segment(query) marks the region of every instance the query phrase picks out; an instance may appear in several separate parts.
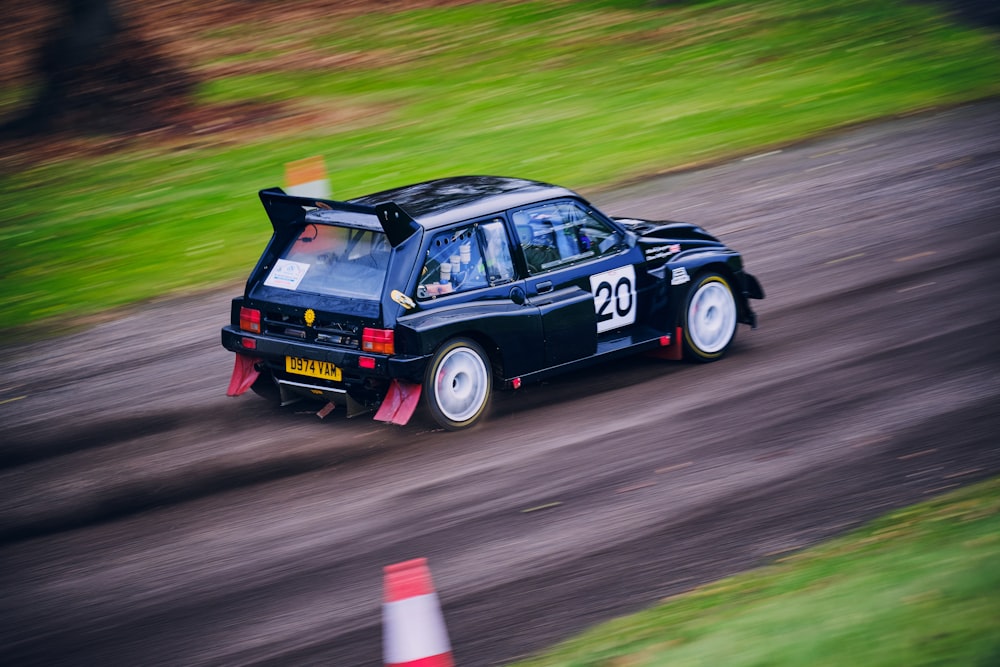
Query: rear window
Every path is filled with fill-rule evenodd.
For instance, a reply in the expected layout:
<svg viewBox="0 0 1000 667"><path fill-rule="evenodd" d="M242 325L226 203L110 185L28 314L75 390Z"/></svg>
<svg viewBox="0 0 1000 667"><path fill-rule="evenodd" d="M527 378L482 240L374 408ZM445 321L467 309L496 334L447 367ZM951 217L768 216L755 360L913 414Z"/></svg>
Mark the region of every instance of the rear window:
<svg viewBox="0 0 1000 667"><path fill-rule="evenodd" d="M322 224L310 223L305 225L276 262L264 282L268 286L303 292L373 300L379 299L382 292L391 248L384 233L380 232Z"/></svg>

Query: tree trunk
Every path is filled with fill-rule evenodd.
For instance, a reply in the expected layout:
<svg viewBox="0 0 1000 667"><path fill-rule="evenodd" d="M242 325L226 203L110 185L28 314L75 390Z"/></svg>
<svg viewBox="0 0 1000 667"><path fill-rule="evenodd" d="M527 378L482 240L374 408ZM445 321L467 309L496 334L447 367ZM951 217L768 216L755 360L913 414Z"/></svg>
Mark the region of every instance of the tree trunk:
<svg viewBox="0 0 1000 667"><path fill-rule="evenodd" d="M29 136L51 131L90 132L111 133L149 129L169 124L172 116L184 105L193 86L191 77L128 27L117 10L113 0L57 0L58 16L39 51L35 66L39 83L38 93L21 114L0 128L1 133L10 136Z"/></svg>

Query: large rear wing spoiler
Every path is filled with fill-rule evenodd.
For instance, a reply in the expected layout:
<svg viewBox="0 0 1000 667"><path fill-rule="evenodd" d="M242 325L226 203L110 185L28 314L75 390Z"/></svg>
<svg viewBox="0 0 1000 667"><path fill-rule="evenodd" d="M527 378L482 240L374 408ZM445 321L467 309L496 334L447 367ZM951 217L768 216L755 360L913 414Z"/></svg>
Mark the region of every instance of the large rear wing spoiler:
<svg viewBox="0 0 1000 667"><path fill-rule="evenodd" d="M372 206L334 200L288 195L280 188L267 188L259 191L259 196L272 225L276 233L302 220L309 210L322 209L349 214L345 216L358 227L376 230L380 227L385 233L392 247L398 246L420 229L419 224L395 202L386 202ZM369 221L364 218L374 218Z"/></svg>

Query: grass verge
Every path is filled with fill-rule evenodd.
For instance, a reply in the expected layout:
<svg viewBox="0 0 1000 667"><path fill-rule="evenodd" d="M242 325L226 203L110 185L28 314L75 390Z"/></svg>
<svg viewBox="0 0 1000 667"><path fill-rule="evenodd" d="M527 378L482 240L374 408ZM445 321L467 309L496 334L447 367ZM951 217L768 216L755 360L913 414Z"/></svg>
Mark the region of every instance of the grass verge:
<svg viewBox="0 0 1000 667"><path fill-rule="evenodd" d="M1000 665L1000 478L959 490L929 502L895 512L851 534L761 568L670 599L655 608L602 625L535 659L517 663L517 667L570 666L638 667L664 665L788 666L893 665Z"/></svg>
<svg viewBox="0 0 1000 667"><path fill-rule="evenodd" d="M284 126L239 127L220 134L204 127L182 140L150 144L141 140L105 155L73 154L6 168L0 179L0 332L43 321L53 331L90 314L164 294L201 289L245 276L270 234L255 191L281 183L285 163L315 154L325 157L335 196L344 198L433 177L470 173L524 176L588 190L677 167L709 162L874 118L1000 94L1000 50L995 33L956 24L937 5L896 0L726 0L656 3L634 0L531 2L506 0L320 20L304 11L243 14L186 32L201 77L199 104L260 105L290 114ZM0 90L0 110L24 96L24 90Z"/></svg>

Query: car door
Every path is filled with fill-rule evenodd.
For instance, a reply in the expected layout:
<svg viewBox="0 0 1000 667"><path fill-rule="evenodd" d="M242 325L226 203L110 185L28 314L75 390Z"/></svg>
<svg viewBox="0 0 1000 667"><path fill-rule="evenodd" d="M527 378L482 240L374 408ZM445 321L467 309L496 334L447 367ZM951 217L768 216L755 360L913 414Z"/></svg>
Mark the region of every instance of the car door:
<svg viewBox="0 0 1000 667"><path fill-rule="evenodd" d="M527 302L539 310L544 338L544 355L547 368L595 355L601 334L629 327L635 323L637 308L635 267L630 249L624 232L596 214L582 202L569 199L540 203L512 211L510 216L518 238Z"/></svg>
<svg viewBox="0 0 1000 667"><path fill-rule="evenodd" d="M478 220L468 221L435 231L429 240L414 296L420 309L400 319L432 349L453 337L481 333L480 340L492 341L496 345L504 374L511 378L545 368L543 333L538 309L526 301L524 280L517 273L513 257L512 245L505 222L500 215Z"/></svg>

